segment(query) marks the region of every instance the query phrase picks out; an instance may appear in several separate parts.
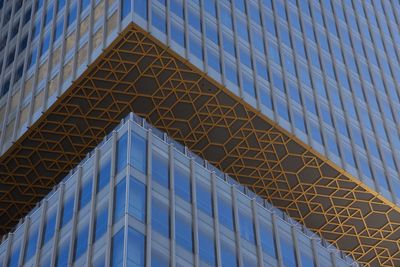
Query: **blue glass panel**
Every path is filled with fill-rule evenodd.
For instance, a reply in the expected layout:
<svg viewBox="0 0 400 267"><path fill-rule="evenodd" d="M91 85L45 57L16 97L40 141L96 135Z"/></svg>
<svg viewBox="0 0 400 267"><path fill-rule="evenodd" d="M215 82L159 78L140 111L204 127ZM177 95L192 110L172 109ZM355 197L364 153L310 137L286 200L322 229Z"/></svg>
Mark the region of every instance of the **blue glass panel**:
<svg viewBox="0 0 400 267"><path fill-rule="evenodd" d="M10 257L9 257L7 266L10 267L18 267L19 265L18 266L20 251L20 246L18 245L19 246L15 247L12 249Z"/></svg>
<svg viewBox="0 0 400 267"><path fill-rule="evenodd" d="M113 213L114 211L113 219L114 217L114 223L118 221L124 214L125 209L125 205L126 185L126 181L127 180L123 179L115 186L114 193L114 208Z"/></svg>
<svg viewBox="0 0 400 267"><path fill-rule="evenodd" d="M155 8L153 8L152 11L152 25L160 31L164 33L166 33L166 17L164 13L159 10Z"/></svg>
<svg viewBox="0 0 400 267"><path fill-rule="evenodd" d="M107 231L108 211L107 205L103 205L96 215L95 221L94 224L94 239L93 237L94 242L101 238L105 233Z"/></svg>
<svg viewBox="0 0 400 267"><path fill-rule="evenodd" d="M126 17L131 11L132 7L131 6L131 0L122 0L122 9L121 13L122 19ZM144 3L148 1L135 1L135 3L138 2L144 2Z"/></svg>
<svg viewBox="0 0 400 267"><path fill-rule="evenodd" d="M215 266L216 262L215 252L215 248L214 237L212 232L204 229L201 227L199 227L199 235L198 233L199 241L199 254L200 260L206 263L211 266Z"/></svg>
<svg viewBox="0 0 400 267"><path fill-rule="evenodd" d="M272 228L272 226L260 221L260 227L259 227L261 243L263 252L269 255L274 258L276 258L275 241L274 234Z"/></svg>
<svg viewBox="0 0 400 267"><path fill-rule="evenodd" d="M101 162L100 170L99 172L97 184L97 192L99 192L108 184L110 180L111 164L111 159L108 157L106 161L107 162Z"/></svg>
<svg viewBox="0 0 400 267"><path fill-rule="evenodd" d="M188 217L181 214L177 212L175 215L176 241L176 243L182 247L183 248L191 252L192 252L193 248L193 235L192 231L191 218Z"/></svg>
<svg viewBox="0 0 400 267"><path fill-rule="evenodd" d="M88 240L88 231L89 226L90 225L86 224L80 229L79 229L75 239L75 243L74 258L75 260L79 259L81 255L82 255L86 252Z"/></svg>
<svg viewBox="0 0 400 267"><path fill-rule="evenodd" d="M142 172L142 173L146 173L147 165L147 146L146 139L134 132L132 132L131 145L131 165L136 169Z"/></svg>
<svg viewBox="0 0 400 267"><path fill-rule="evenodd" d="M152 249L151 258L151 266L154 267L170 267L169 260L168 256L163 254L160 252L154 249Z"/></svg>
<svg viewBox="0 0 400 267"><path fill-rule="evenodd" d="M134 1L134 12L140 16L144 19L147 20L147 5L148 1Z"/></svg>
<svg viewBox="0 0 400 267"><path fill-rule="evenodd" d="M81 11L83 11L90 6L90 0L81 0Z"/></svg>
<svg viewBox="0 0 400 267"><path fill-rule="evenodd" d="M228 241L221 240L221 257L222 267L233 267L237 266L237 258L235 248L233 242L232 244L227 242Z"/></svg>
<svg viewBox="0 0 400 267"><path fill-rule="evenodd" d="M64 20L62 19L60 19L57 23L55 30L54 36L54 40L57 40L61 35L63 31L63 26Z"/></svg>
<svg viewBox="0 0 400 267"><path fill-rule="evenodd" d="M142 222L145 222L146 214L146 185L136 179L132 177L131 177L130 181L129 192L129 214L130 214L138 220Z"/></svg>
<svg viewBox="0 0 400 267"><path fill-rule="evenodd" d="M282 258L284 265L288 267L295 267L297 266L295 253L293 241L290 235L288 234L283 234L283 232L281 232L280 241L280 243Z"/></svg>
<svg viewBox="0 0 400 267"><path fill-rule="evenodd" d="M69 244L70 244L69 238L67 238L60 246L59 244L56 260L56 266L59 267L67 267L68 265L69 248Z"/></svg>
<svg viewBox="0 0 400 267"><path fill-rule="evenodd" d="M66 2L66 0L58 0L57 3L57 13L65 6Z"/></svg>
<svg viewBox="0 0 400 267"><path fill-rule="evenodd" d="M74 204L74 195L70 195L68 199L66 199L63 205L62 211L61 222L61 228L67 224L71 219L73 214Z"/></svg>
<svg viewBox="0 0 400 267"><path fill-rule="evenodd" d="M153 197L152 200L152 227L154 230L168 238L169 238L170 234L169 210L167 204L158 199Z"/></svg>
<svg viewBox="0 0 400 267"><path fill-rule="evenodd" d="M191 200L191 193L190 176L189 172L187 170L183 169L177 165L175 165L174 172L174 179L175 189L176 195L180 197L184 200L188 202L192 201Z"/></svg>
<svg viewBox="0 0 400 267"><path fill-rule="evenodd" d="M32 226L34 227L29 229L29 234L26 245L25 249L24 258L24 263L26 262L34 256L32 255L35 255L38 238L38 227Z"/></svg>
<svg viewBox="0 0 400 267"><path fill-rule="evenodd" d="M218 213L219 221L220 223L233 231L234 228L233 223L233 216L232 203L228 200L224 198L220 197L218 197Z"/></svg>
<svg viewBox="0 0 400 267"><path fill-rule="evenodd" d="M117 267L122 266L123 262L124 242L124 228L122 228L114 235L112 239L111 258L111 266L113 267Z"/></svg>
<svg viewBox="0 0 400 267"><path fill-rule="evenodd" d="M152 157L152 171L153 181L154 181L167 188L169 188L169 175L168 170L169 172L168 163L168 159L160 155L160 154L153 150Z"/></svg>
<svg viewBox="0 0 400 267"><path fill-rule="evenodd" d="M79 197L79 210L84 207L90 202L92 193L92 181L91 177L85 181L82 186L80 190Z"/></svg>
<svg viewBox="0 0 400 267"><path fill-rule="evenodd" d="M45 28L47 24L52 20L53 16L53 5L49 7L48 7L45 17L44 26Z"/></svg>
<svg viewBox="0 0 400 267"><path fill-rule="evenodd" d="M74 22L75 22L77 15L77 7L75 3L72 7L70 7L67 19L67 27L68 27Z"/></svg>
<svg viewBox="0 0 400 267"><path fill-rule="evenodd" d="M200 182L196 182L196 192L197 208L201 210L210 216L213 216L212 197L211 190L210 186Z"/></svg>
<svg viewBox="0 0 400 267"><path fill-rule="evenodd" d="M55 229L56 212L55 208L52 212L47 215L47 218L44 227L43 231L42 246L43 246L53 237Z"/></svg>
<svg viewBox="0 0 400 267"><path fill-rule="evenodd" d="M141 233L131 228L128 228L128 250L129 252L127 256L127 266L138 267L144 267L145 265L145 236Z"/></svg>
<svg viewBox="0 0 400 267"><path fill-rule="evenodd" d="M116 162L116 169L117 173L118 173L127 166L127 152L128 140L127 133L126 133L117 141Z"/></svg>
<svg viewBox="0 0 400 267"><path fill-rule="evenodd" d="M248 241L252 243L256 243L255 242L254 226L251 214L246 213L240 210L239 211L239 217L240 233L241 237Z"/></svg>

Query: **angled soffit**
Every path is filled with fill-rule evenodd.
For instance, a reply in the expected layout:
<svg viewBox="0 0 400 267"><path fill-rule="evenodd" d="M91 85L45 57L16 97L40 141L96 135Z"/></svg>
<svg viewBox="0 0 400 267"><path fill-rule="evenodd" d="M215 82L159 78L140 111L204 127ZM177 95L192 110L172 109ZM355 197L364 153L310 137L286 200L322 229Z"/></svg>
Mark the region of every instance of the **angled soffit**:
<svg viewBox="0 0 400 267"><path fill-rule="evenodd" d="M131 24L121 35L57 101L0 159L0 224L2 233L6 233L62 178L77 164L82 160L123 117L132 111L144 117L154 125L185 145L283 210L359 261L370 266L400 266L400 209L318 155L224 88L220 87L205 75L136 26Z"/></svg>

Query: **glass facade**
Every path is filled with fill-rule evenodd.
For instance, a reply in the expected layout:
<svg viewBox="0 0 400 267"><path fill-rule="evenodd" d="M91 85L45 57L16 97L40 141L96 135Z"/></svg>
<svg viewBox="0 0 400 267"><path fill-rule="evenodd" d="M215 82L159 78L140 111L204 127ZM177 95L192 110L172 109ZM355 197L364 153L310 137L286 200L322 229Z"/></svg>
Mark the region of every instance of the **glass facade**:
<svg viewBox="0 0 400 267"><path fill-rule="evenodd" d="M117 36L132 21L150 33L177 53L265 115L275 123L324 156L386 197L396 202L400 199L400 156L396 152L400 150L400 74L400 51L397 45L400 41L400 5L398 1L369 1L262 0L204 0L188 1L176 0L166 1L107 0L79 1L18 0L1 2L0 9L0 126L1 154L31 126L83 72ZM138 168L145 168L142 162L136 162Z"/></svg>
<svg viewBox="0 0 400 267"><path fill-rule="evenodd" d="M104 266L296 266L324 266L326 262L334 266L359 266L356 262L329 246L326 241L322 240L259 197L255 197L247 188L236 184L230 177L219 172L186 149L173 145L174 141L165 136L162 140L153 133L152 127L131 113L127 118L54 189L0 244L0 266ZM102 188L96 186L100 181L100 175L94 175L102 170L105 162L111 162ZM153 172L161 161L166 171ZM140 139L144 146L135 145ZM126 144L122 150L120 143ZM147 166L144 169L136 166Z"/></svg>

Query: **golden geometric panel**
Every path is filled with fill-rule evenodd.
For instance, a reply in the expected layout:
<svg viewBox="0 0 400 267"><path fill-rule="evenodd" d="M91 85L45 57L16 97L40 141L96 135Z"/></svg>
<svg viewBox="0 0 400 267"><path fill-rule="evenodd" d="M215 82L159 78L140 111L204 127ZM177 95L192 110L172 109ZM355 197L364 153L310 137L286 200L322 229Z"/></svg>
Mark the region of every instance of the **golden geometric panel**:
<svg viewBox="0 0 400 267"><path fill-rule="evenodd" d="M102 137L116 126L122 118L132 111L144 117L151 123L219 168L249 187L297 220L361 262L371 266L400 266L400 212L399 208L319 156L228 90L215 83L211 79L136 26L131 24L103 54L13 146L0 159L0 222L3 232L7 231L24 215L71 169L83 159L85 155L101 141Z"/></svg>

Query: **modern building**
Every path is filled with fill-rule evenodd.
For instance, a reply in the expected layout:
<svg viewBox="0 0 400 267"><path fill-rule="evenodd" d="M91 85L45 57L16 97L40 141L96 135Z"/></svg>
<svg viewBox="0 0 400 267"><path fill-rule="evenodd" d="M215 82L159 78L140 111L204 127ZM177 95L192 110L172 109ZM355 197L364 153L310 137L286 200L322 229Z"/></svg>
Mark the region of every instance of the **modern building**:
<svg viewBox="0 0 400 267"><path fill-rule="evenodd" d="M226 267L243 266L249 267L264 266L330 266L335 267L358 266L357 263L294 221L260 197L255 195L226 175L221 177L204 166L212 167L205 161L181 146L174 148L174 143L168 143L167 135L160 132L153 133L150 126L141 119L131 114L46 197L37 205L0 246L0 266L156 266L222 266ZM151 130L141 127L137 122L145 126Z"/></svg>
<svg viewBox="0 0 400 267"><path fill-rule="evenodd" d="M0 224L4 233L8 232L56 185L132 111L234 179L361 263L372 266L400 266L400 153L400 46L400 2L392 0L351 0L347 1L283 0L59 0L0 1L0 185Z"/></svg>

